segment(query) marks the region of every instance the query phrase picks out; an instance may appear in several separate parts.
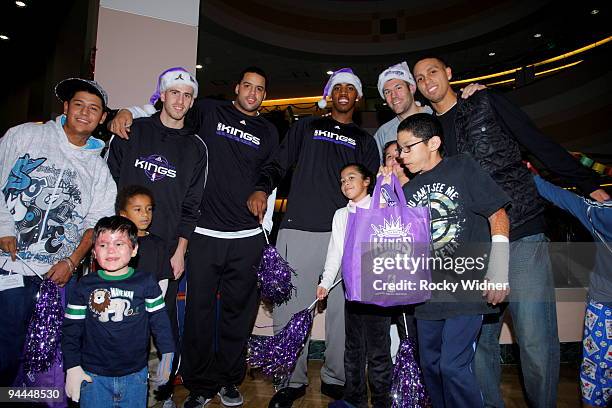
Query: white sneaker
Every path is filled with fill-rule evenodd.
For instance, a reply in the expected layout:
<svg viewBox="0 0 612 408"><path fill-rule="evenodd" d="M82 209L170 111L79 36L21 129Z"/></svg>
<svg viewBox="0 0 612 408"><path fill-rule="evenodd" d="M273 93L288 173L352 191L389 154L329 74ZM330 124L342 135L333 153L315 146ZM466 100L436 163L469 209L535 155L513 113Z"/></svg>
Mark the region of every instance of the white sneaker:
<svg viewBox="0 0 612 408"><path fill-rule="evenodd" d="M212 399L213 398L207 398L201 395L194 395L190 394L185 401L183 405L183 408L201 408L207 405Z"/></svg>
<svg viewBox="0 0 612 408"><path fill-rule="evenodd" d="M235 385L229 385L221 388L218 394L220 398L222 403L224 406L233 407L242 405L244 401L242 396L238 389Z"/></svg>

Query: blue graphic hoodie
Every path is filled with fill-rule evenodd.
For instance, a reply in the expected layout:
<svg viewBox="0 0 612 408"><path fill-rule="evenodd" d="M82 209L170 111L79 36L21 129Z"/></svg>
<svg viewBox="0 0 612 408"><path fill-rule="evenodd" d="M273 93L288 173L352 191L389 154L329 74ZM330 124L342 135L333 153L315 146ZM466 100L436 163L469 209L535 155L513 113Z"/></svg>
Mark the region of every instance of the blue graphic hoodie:
<svg viewBox="0 0 612 408"><path fill-rule="evenodd" d="M8 253L0 252L0 268L25 275L34 275L32 269L41 274L47 273L51 266L63 258L71 255L78 245L85 230L93 227L101 217L114 214L114 203L116 196L116 187L106 164L100 155L104 142L90 136L85 146L79 147L70 143L62 127L64 115L60 115L55 121L49 121L44 124L27 123L11 128L0 140L0 184L3 198L0 202L0 237L17 236L18 254L27 264L19 260L12 262Z"/></svg>

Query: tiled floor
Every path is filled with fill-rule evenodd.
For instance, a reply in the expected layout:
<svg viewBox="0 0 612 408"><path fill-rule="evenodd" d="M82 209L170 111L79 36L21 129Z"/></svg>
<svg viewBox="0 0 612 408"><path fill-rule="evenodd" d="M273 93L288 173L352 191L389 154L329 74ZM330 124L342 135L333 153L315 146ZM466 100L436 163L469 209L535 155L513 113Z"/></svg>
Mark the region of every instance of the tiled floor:
<svg viewBox="0 0 612 408"><path fill-rule="evenodd" d="M271 382L255 371L251 371L240 388L245 399L244 408L266 408L274 392ZM559 384L558 408L575 408L580 407L578 375L576 364L561 364L561 378ZM309 365L309 373L310 385L305 396L294 403L294 408L325 408L331 400L320 394L320 385L319 372L322 364L321 360L310 360ZM527 406L524 400L519 377L519 368L515 365L503 365L503 374L502 390L507 408L522 408ZM174 400L180 408L188 393L184 387L176 386ZM206 407L222 407L218 396ZM158 407L161 405L149 404Z"/></svg>

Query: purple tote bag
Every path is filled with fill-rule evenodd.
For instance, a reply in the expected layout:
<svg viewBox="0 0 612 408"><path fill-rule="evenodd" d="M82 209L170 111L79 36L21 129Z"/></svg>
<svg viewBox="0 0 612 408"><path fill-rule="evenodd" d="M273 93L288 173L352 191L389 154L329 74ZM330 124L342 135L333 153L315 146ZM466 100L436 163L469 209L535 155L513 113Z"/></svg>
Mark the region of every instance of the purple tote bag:
<svg viewBox="0 0 612 408"><path fill-rule="evenodd" d="M381 183L383 179L381 175L377 181L369 209L357 208L355 213L349 213L342 262L342 272L347 300L387 307L420 303L427 300L432 296L426 284L431 281L431 274L427 266L427 260L430 250L430 219L428 209L424 207L414 208L407 208L405 197L397 178L392 175L392 185L398 198L399 206L380 208Z"/></svg>

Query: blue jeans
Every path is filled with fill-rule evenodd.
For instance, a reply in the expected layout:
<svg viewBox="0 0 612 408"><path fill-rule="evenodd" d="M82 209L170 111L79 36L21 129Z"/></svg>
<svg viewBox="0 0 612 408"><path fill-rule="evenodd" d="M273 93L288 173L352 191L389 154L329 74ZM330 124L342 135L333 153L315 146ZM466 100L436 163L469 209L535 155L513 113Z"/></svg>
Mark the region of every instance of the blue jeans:
<svg viewBox="0 0 612 408"><path fill-rule="evenodd" d="M0 291L0 386L11 386L18 372L29 321L33 312L36 301L36 296L40 286L41 280L37 277L26 276L24 279L24 286L22 287ZM0 269L0 275L7 275L7 271Z"/></svg>
<svg viewBox="0 0 612 408"><path fill-rule="evenodd" d="M482 324L483 315L462 315L442 320L429 320L417 319L417 330L420 361L426 386L434 408L480 408L483 402L477 379L473 371L474 349L475 343Z"/></svg>
<svg viewBox="0 0 612 408"><path fill-rule="evenodd" d="M110 377L102 376L86 371L85 372L94 380L90 383L84 382L81 387L80 404L80 408L146 408L147 404L148 370L146 366L141 370L135 373L119 377Z"/></svg>
<svg viewBox="0 0 612 408"><path fill-rule="evenodd" d="M548 240L544 234L534 234L510 243L510 261L509 280L511 292L507 306L512 316L514 337L519 346L521 366L527 398L530 406L538 408L551 408L556 406L560 359L554 286L548 250ZM505 407L500 389L501 373L499 340L505 306L501 314L489 315L485 317L477 347L475 359L475 368L486 407Z"/></svg>

